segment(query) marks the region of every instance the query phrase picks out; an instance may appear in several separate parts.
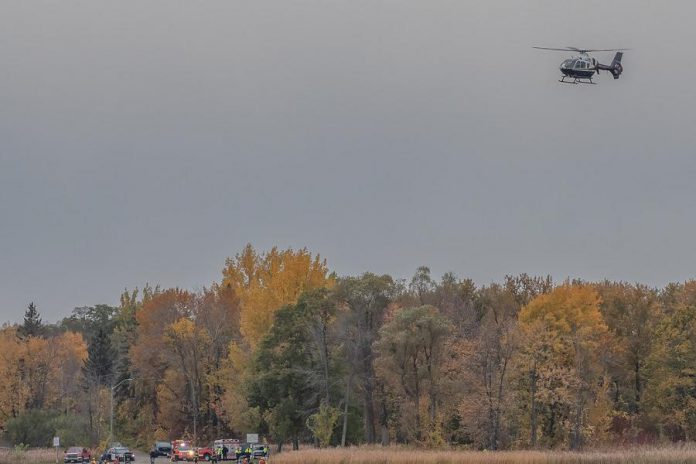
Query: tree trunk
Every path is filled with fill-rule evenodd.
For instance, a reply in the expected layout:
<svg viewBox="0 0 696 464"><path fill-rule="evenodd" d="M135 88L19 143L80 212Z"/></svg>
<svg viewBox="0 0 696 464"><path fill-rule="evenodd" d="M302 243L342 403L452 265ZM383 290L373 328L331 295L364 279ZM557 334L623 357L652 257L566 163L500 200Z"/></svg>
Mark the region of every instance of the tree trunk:
<svg viewBox="0 0 696 464"><path fill-rule="evenodd" d="M414 379L414 396L416 431L416 438L419 442L421 439L421 428L420 405L420 384L418 374L417 357L412 357L412 363Z"/></svg>
<svg viewBox="0 0 696 464"><path fill-rule="evenodd" d="M493 429L493 440L492 445L494 450L497 450L499 446L500 428L501 404L502 406L503 400L504 384L508 361L508 357L505 357L500 370L500 375L498 381L498 388L494 418Z"/></svg>
<svg viewBox="0 0 696 464"><path fill-rule="evenodd" d="M350 391L352 380L353 374L352 371L349 375L346 386L344 401L344 405L343 424L342 431L341 446L344 447L346 446L346 442L348 423L348 414L350 395Z"/></svg>
<svg viewBox="0 0 696 464"><path fill-rule="evenodd" d="M634 366L635 378L635 412L638 413L640 412L641 390L640 364L640 363L637 359Z"/></svg>
<svg viewBox="0 0 696 464"><path fill-rule="evenodd" d="M375 378L374 369L372 363L372 357L371 348L367 347L368 354L364 358L365 381L364 382L364 409L365 431L365 438L366 442L371 444L375 442L376 437L375 426L374 399Z"/></svg>
<svg viewBox="0 0 696 464"><path fill-rule="evenodd" d="M96 441L95 439L93 409L93 395L92 393L93 389L93 385L88 385L88 409L89 431L89 435L92 442Z"/></svg>
<svg viewBox="0 0 696 464"><path fill-rule="evenodd" d="M571 443L571 450L578 450L581 446L581 434L582 412L582 405L580 397L576 401L576 410L573 431Z"/></svg>
<svg viewBox="0 0 696 464"><path fill-rule="evenodd" d="M389 411L386 400L386 395L384 389L384 385L380 385L381 400L380 422L381 434L381 446L388 446L390 441L388 422L389 424Z"/></svg>
<svg viewBox="0 0 696 464"><path fill-rule="evenodd" d="M532 448L536 448L537 444L537 415L536 394L537 380L536 369L535 365L530 374L531 392L531 399L530 422L531 434L530 439L530 443Z"/></svg>
<svg viewBox="0 0 696 464"><path fill-rule="evenodd" d="M326 323L322 322L322 331L321 335L322 343L322 352L323 362L324 378L325 400L327 405L331 404L330 403L329 380L329 367L327 339L327 328Z"/></svg>
<svg viewBox="0 0 696 464"><path fill-rule="evenodd" d="M366 385L366 390L364 394L364 414L365 436L365 441L370 444L375 442L374 408L374 402L373 400L371 386Z"/></svg>
<svg viewBox="0 0 696 464"><path fill-rule="evenodd" d="M193 420L193 446L197 446L197 427L198 411L196 395L195 389L195 385L192 377L189 377L189 381L191 392L191 400Z"/></svg>

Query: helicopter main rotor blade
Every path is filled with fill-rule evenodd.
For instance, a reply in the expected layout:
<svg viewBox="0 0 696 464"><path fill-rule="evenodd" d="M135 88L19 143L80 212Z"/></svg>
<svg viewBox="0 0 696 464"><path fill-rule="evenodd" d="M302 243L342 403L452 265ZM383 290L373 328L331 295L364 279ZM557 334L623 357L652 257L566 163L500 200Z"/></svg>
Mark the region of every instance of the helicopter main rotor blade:
<svg viewBox="0 0 696 464"><path fill-rule="evenodd" d="M582 49L575 47L554 48L546 47L541 47L533 46L532 48L544 50L561 51L572 51L580 53L594 52L609 51L625 51L631 49L625 48L601 49Z"/></svg>
<svg viewBox="0 0 696 464"><path fill-rule="evenodd" d="M565 48L558 48L540 47L534 46L531 48L543 50L562 51L577 51L577 49Z"/></svg>
<svg viewBox="0 0 696 464"><path fill-rule="evenodd" d="M579 51L585 52L589 52L608 51L622 51L631 50L628 48L616 48L612 49L589 49L581 50Z"/></svg>

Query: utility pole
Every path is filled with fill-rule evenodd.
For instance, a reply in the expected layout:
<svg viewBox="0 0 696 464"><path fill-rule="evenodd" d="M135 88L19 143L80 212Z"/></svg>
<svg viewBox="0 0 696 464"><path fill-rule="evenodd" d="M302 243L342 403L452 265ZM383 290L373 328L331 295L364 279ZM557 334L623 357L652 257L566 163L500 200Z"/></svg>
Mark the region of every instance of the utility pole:
<svg viewBox="0 0 696 464"><path fill-rule="evenodd" d="M197 445L197 428L198 410L197 397L195 387L195 383L192 378L190 381L192 408L193 418L193 446L196 447Z"/></svg>
<svg viewBox="0 0 696 464"><path fill-rule="evenodd" d="M119 387L122 383L135 380L132 378L128 378L122 380L115 385L112 385L110 388L111 397L110 408L110 431L108 444L110 444L113 439L113 432L114 410L114 393L115 389Z"/></svg>

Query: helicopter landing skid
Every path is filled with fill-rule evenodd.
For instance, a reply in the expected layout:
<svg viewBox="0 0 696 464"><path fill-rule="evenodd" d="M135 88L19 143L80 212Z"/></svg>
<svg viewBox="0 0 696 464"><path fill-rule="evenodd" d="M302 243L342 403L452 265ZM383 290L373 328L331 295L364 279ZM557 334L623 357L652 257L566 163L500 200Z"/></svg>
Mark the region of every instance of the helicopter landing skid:
<svg viewBox="0 0 696 464"><path fill-rule="evenodd" d="M591 80L593 79L589 78L572 78L572 80L567 80L565 79L569 77L568 76L564 76L558 81L562 83L573 84L590 84L595 85L597 84Z"/></svg>

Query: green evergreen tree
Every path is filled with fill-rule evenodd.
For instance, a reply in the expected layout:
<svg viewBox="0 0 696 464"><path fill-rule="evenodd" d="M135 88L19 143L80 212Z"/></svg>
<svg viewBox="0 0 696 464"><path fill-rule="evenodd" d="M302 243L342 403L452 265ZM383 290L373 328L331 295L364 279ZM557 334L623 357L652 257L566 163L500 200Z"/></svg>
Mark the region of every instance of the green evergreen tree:
<svg viewBox="0 0 696 464"><path fill-rule="evenodd" d="M31 302L25 312L23 323L18 330L18 334L21 338L38 337L43 334L43 325L42 320L33 302Z"/></svg>
<svg viewBox="0 0 696 464"><path fill-rule="evenodd" d="M90 341L88 348L88 355L84 362L82 370L85 378L89 379L98 384L109 385L112 379L113 368L115 355L110 339L104 328L100 327Z"/></svg>

